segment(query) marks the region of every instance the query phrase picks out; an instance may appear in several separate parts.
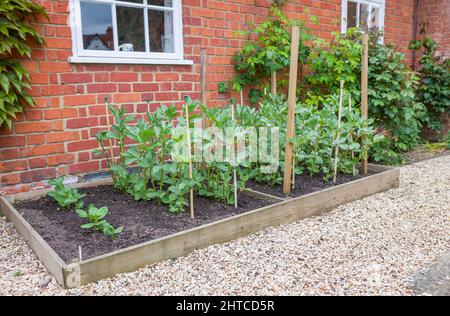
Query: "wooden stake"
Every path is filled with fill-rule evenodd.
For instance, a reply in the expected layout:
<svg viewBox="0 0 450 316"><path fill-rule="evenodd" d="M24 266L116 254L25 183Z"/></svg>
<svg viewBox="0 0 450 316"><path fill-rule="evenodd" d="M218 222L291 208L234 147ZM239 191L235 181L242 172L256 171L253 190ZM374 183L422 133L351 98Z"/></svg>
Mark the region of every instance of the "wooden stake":
<svg viewBox="0 0 450 316"><path fill-rule="evenodd" d="M344 80L340 80L340 96L339 100L338 119L338 130L335 142L335 149L334 166L334 170L333 183L336 183L337 179L337 171L339 156L339 147L340 131L342 115L343 95L344 84Z"/></svg>
<svg viewBox="0 0 450 316"><path fill-rule="evenodd" d="M351 113L352 110L352 106L351 95L349 95L348 102L348 108ZM352 173L354 177L356 174L356 170L354 162L352 165ZM350 132L350 138L353 143L353 130L351 127ZM353 150L352 150L351 154L352 160L355 158L355 154Z"/></svg>
<svg viewBox="0 0 450 316"><path fill-rule="evenodd" d="M237 168L233 167L233 174L234 190L235 204L235 208L238 208L238 203L237 184L237 176L236 169ZM235 100L233 97L230 101L231 111L232 119L233 123L235 120L235 113L234 106ZM233 154L235 149L234 142L234 138L233 140Z"/></svg>
<svg viewBox="0 0 450 316"><path fill-rule="evenodd" d="M244 104L243 93L243 88L242 86L240 92L241 106L245 105Z"/></svg>
<svg viewBox="0 0 450 316"><path fill-rule="evenodd" d="M106 97L104 98L105 102L106 116L107 128L109 132L110 130L110 125L109 112L108 101L108 97ZM110 156L111 162L112 164L114 157L114 155L112 143L112 139L109 139Z"/></svg>
<svg viewBox="0 0 450 316"><path fill-rule="evenodd" d="M290 65L288 99L288 109L287 124L285 156L285 165L284 176L283 191L286 195L290 193L291 186L293 149L293 145L289 140L294 137L295 111L296 101L296 97L298 62L299 36L299 26L293 26L292 31L291 54Z"/></svg>
<svg viewBox="0 0 450 316"><path fill-rule="evenodd" d="M272 95L276 95L277 91L277 75L276 71L273 71L271 74L271 93Z"/></svg>
<svg viewBox="0 0 450 316"><path fill-rule="evenodd" d="M185 104L186 126L187 143L188 151L189 172L189 176L192 181L193 175L192 169L192 165L191 138L190 130L189 115L189 107L188 109L189 97L187 96L184 97ZM195 216L194 211L194 201L193 188L191 188L190 191L190 214L192 220Z"/></svg>
<svg viewBox="0 0 450 316"><path fill-rule="evenodd" d="M296 177L295 170L295 155L293 155L292 162L292 170L293 168L292 177L292 189L295 189L295 175ZM293 151L295 151L295 147L294 146Z"/></svg>
<svg viewBox="0 0 450 316"><path fill-rule="evenodd" d="M201 85L201 103L206 106L207 105L206 88L206 67L207 69L206 62L206 49L201 49L200 53L201 73L201 79L200 77ZM202 128L206 128L208 124L207 124L205 115L202 110Z"/></svg>
<svg viewBox="0 0 450 316"><path fill-rule="evenodd" d="M361 87L361 113L363 118L366 119L368 118L368 34L364 33L362 37L362 56ZM368 155L367 151L362 144L363 156L363 160L361 164L362 172L365 176L368 172ZM362 137L361 142L364 143L366 137Z"/></svg>

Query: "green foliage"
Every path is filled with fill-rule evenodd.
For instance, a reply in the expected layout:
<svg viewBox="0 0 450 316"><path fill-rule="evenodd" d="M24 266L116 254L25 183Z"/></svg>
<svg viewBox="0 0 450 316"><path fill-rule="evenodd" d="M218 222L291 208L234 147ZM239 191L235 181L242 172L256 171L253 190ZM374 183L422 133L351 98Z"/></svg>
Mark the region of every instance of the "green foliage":
<svg viewBox="0 0 450 316"><path fill-rule="evenodd" d="M311 53L308 65L310 72L306 77L305 80L308 85L310 90L317 94L330 93L335 93L339 88L341 79L344 79L346 84L346 90L351 93L355 105L360 99L360 81L361 49L362 49L360 31L356 28L349 28L346 34L337 33L333 33L333 39L329 44L322 39L318 39L314 41L314 48Z"/></svg>
<svg viewBox="0 0 450 316"><path fill-rule="evenodd" d="M11 128L13 119L16 118L17 113L23 112L25 105L34 106L34 101L31 96L27 93L26 89L31 88L27 82L29 79L29 74L17 60L12 60L13 56L27 57L31 57L31 48L29 44L31 40L43 45L44 41L38 33L31 25L29 21L32 16L39 15L47 16L43 7L29 0L2 0L0 4L0 127L5 126Z"/></svg>
<svg viewBox="0 0 450 316"><path fill-rule="evenodd" d="M218 92L221 93L226 93L228 90L228 82L218 82Z"/></svg>
<svg viewBox="0 0 450 316"><path fill-rule="evenodd" d="M418 100L426 106L427 110L424 117L424 121L427 127L435 131L439 131L443 127L443 123L450 110L450 59L442 59L436 55L437 43L429 37L426 37L422 40L416 40L410 42L409 48L416 50L422 49L423 53L419 61L420 67L420 84L417 91Z"/></svg>
<svg viewBox="0 0 450 316"><path fill-rule="evenodd" d="M309 96L305 101L297 106L296 113L296 135L292 141L295 149L295 159L296 163L295 170L296 174L306 173L310 175L322 175L326 180L332 175L334 154L334 149L339 145L338 172L352 175L354 166L356 166L365 158L363 153L384 138L379 135L374 136L373 120L367 120L362 117L357 109L348 107L349 93L345 93L343 100L341 127L338 127L339 95L334 95L323 97Z"/></svg>
<svg viewBox="0 0 450 316"><path fill-rule="evenodd" d="M420 139L421 120L423 117L425 108L422 103L417 102L415 92L418 82L418 78L417 73L408 70L404 63L405 56L401 53L397 52L390 46L385 46L375 43L370 46L369 65L369 115L375 119L380 129L385 129L390 133L391 147L395 152L406 151L416 146Z"/></svg>
<svg viewBox="0 0 450 316"><path fill-rule="evenodd" d="M290 63L290 54L291 38L290 27L294 25L300 26L299 62L303 64L307 61L310 49L305 43L312 38L308 29L303 21L299 20L290 20L282 13L279 7L285 1L278 1L270 7L270 16L259 25L254 25L250 23L250 29L236 33L240 35L246 36L248 40L240 51L234 55L235 69L238 74L226 84L219 85L219 92L226 92L230 86L233 91L239 92L248 86L250 102L257 103L262 97L264 88L269 91L270 76L272 72L282 73L286 70Z"/></svg>
<svg viewBox="0 0 450 316"><path fill-rule="evenodd" d="M50 180L49 183L54 186L54 191L48 193L47 195L53 198L58 204L62 209L67 209L71 207L78 208L82 208L84 203L83 204L83 199L85 196L85 194L80 194L76 189L64 186L64 177L60 177Z"/></svg>
<svg viewBox="0 0 450 316"><path fill-rule="evenodd" d="M108 213L108 208L106 207L97 208L92 204L90 204L87 212L86 210L78 209L76 211L81 218L88 220L88 223L81 225L81 228L86 229L91 229L102 232L105 235L109 237L114 240L117 235L123 232L123 227L114 228L105 218Z"/></svg>
<svg viewBox="0 0 450 316"><path fill-rule="evenodd" d="M102 154L106 157L108 167L109 167L114 181L115 187L123 191L125 191L128 185L128 175L125 166L125 141L127 134L128 127L127 124L135 120L136 116L135 115L125 116L125 109L123 108L118 109L111 105L108 105L109 111L113 114L115 123L110 130L102 131L96 134L96 139L99 143L101 148L100 150L94 150L94 155L98 156ZM119 159L112 158L108 147L109 142L115 143L119 148ZM105 98L105 102L107 102L107 98Z"/></svg>
<svg viewBox="0 0 450 316"><path fill-rule="evenodd" d="M376 143L371 151L371 157L376 161L395 162L399 160L398 152L405 151L417 145L420 139L421 121L425 112L423 104L416 101L415 89L418 83L418 77L416 73L408 70L404 63L405 56L401 53L395 51L393 47L380 44L379 38L381 34L371 30L369 46L369 116L374 119L377 134L386 135L384 140ZM353 104L358 105L360 100L361 52L361 33L355 29L349 29L346 35L335 34L332 43L326 47L322 42L318 41L312 54L309 65L313 72L305 79L311 89L315 94L337 94L340 78L345 79L345 89L351 93Z"/></svg>
<svg viewBox="0 0 450 316"><path fill-rule="evenodd" d="M126 117L123 108L118 109L110 105L110 110L116 119L111 131L102 131L97 136L101 149L96 151L97 155L103 154L107 159L111 174L116 188L131 195L137 200L154 200L168 205L171 212L177 213L182 212L188 204L187 195L196 182L188 177L187 163L171 161L170 153L175 145L187 140L183 134L177 136L174 127L174 120L178 121L180 128L186 123L184 117L179 117L175 106L162 106L152 113L147 113L146 119L138 119L135 125L128 125L137 118L133 115ZM110 159L109 149L107 145L110 140L117 141L120 152L119 160ZM190 113L193 113L198 105L197 101L188 104ZM125 146L126 139L133 141L133 145ZM198 118L197 114L189 115L193 121ZM131 172L127 171L131 167L136 167Z"/></svg>

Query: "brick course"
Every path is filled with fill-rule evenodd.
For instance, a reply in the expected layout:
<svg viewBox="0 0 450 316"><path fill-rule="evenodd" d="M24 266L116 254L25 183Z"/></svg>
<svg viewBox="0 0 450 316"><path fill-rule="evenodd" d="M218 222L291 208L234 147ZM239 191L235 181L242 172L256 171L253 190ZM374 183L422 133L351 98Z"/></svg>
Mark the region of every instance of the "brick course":
<svg viewBox="0 0 450 316"><path fill-rule="evenodd" d="M77 174L96 171L105 163L91 156L90 152L96 146L94 138L96 132L105 128L106 124L103 101L106 96L116 104L126 107L128 113L142 113L148 109L145 100L150 99L150 111L165 103L181 104L183 95L188 94L193 98L199 98L200 76L200 48L207 48L207 75L208 105L212 106L223 103L230 95L217 94L217 82L229 79L233 74L232 56L244 43L244 39L233 36L233 31L246 28L246 21L261 22L268 14L271 0L183 0L184 50L186 59L195 61L193 66L84 64L70 64L67 60L71 53L71 32L69 24L68 0L38 0L49 12L50 22L40 17L36 26L47 42L47 47L35 49L31 59L23 62L31 74L31 94L35 97L37 105L18 117L11 132L5 128L0 130L0 193L29 190L32 186L22 184L51 178L61 174ZM332 31L340 31L341 0L289 0L284 6L285 13L292 18L298 18L308 21L311 14L318 17L318 25L308 22L307 26L311 27L316 35L329 39ZM413 27L412 23L414 0L388 0L386 6L386 42L396 43L400 49L406 51L407 43L412 37Z"/></svg>

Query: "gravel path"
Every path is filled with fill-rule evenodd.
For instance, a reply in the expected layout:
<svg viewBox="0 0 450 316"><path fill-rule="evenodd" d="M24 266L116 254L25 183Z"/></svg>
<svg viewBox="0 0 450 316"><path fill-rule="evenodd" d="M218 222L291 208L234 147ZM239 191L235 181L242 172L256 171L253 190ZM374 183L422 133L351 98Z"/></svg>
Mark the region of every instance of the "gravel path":
<svg viewBox="0 0 450 316"><path fill-rule="evenodd" d="M320 294L343 295L411 295L415 293L408 285L408 280L415 272L428 266L450 248L450 155L402 167L401 173L401 185L399 189L379 194L342 206L327 214L266 230L257 234L224 244L212 246L178 259L164 262L77 289L63 290L47 273L28 247L4 218L0 218L0 294L60 294L64 295L129 294L148 295L165 294L260 295L316 295Z"/></svg>

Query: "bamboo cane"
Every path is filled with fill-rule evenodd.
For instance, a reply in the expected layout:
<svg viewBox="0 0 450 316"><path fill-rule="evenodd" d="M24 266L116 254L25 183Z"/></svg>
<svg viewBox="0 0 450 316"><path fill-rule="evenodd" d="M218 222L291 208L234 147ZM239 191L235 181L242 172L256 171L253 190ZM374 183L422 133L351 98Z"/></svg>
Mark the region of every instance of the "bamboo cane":
<svg viewBox="0 0 450 316"><path fill-rule="evenodd" d="M241 106L245 105L244 104L243 93L243 87L241 87L240 94Z"/></svg>
<svg viewBox="0 0 450 316"><path fill-rule="evenodd" d="M108 97L105 97L104 100L105 100L105 104L106 116L107 128L109 132L110 130L110 125L109 112L108 101ZM114 156L112 143L112 139L109 139L110 156L111 162L113 162Z"/></svg>
<svg viewBox="0 0 450 316"><path fill-rule="evenodd" d="M351 113L352 110L352 106L351 95L349 95L348 102L348 108ZM356 174L356 170L354 162L352 165L352 173L354 177ZM351 127L350 132L350 138L353 143L353 130ZM351 153L352 161L354 160L355 156L354 150L352 150Z"/></svg>
<svg viewBox="0 0 450 316"><path fill-rule="evenodd" d="M236 167L233 167L233 176L234 188L234 192L235 208L239 207L238 206L238 202L237 185L237 180ZM232 120L234 123L235 119L235 112L234 107L235 99L232 98L230 101L231 110ZM232 150L233 155L235 154L234 137L233 138L233 152Z"/></svg>
<svg viewBox="0 0 450 316"><path fill-rule="evenodd" d="M336 183L337 179L337 172L339 152L339 148L340 130L341 125L342 109L343 98L344 80L340 80L340 96L339 100L338 121L338 132L336 138L335 152L334 165L334 170L333 183Z"/></svg>
<svg viewBox="0 0 450 316"><path fill-rule="evenodd" d="M362 62L361 60L362 65L361 78L361 114L364 119L368 119L368 34L364 33L362 39ZM364 134L361 140L363 159L361 165L362 172L365 176L368 172L368 154L366 146L364 145L365 139Z"/></svg>
<svg viewBox="0 0 450 316"><path fill-rule="evenodd" d="M296 177L295 168L295 155L293 155L292 160L292 171L293 169L292 174L292 189L295 189L295 175ZM294 145L293 150L295 153L295 147Z"/></svg>
<svg viewBox="0 0 450 316"><path fill-rule="evenodd" d="M206 85L206 72L207 68L206 63L206 49L201 49L201 56L200 60L201 66L201 79L200 77L201 85L201 101L203 105L207 106ZM204 113L202 110L202 128L206 128L207 126L206 118Z"/></svg>
<svg viewBox="0 0 450 316"><path fill-rule="evenodd" d="M190 127L189 118L189 105L188 107L189 97L187 96L184 97L185 104L186 126L187 143L188 151L189 174L189 176L192 181L193 176L192 165L192 161L191 142ZM191 188L190 191L190 216L193 220L195 216L194 211L194 199L193 188Z"/></svg>

